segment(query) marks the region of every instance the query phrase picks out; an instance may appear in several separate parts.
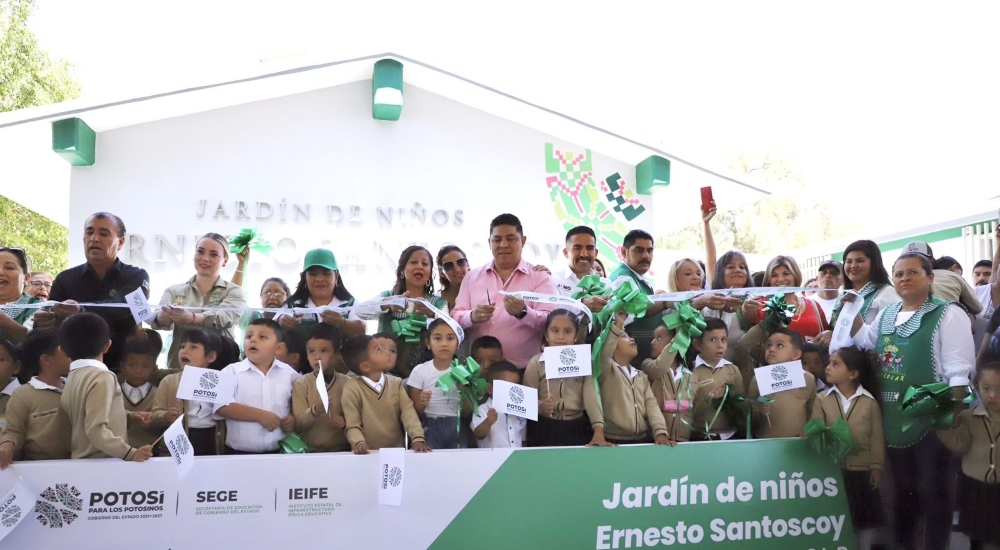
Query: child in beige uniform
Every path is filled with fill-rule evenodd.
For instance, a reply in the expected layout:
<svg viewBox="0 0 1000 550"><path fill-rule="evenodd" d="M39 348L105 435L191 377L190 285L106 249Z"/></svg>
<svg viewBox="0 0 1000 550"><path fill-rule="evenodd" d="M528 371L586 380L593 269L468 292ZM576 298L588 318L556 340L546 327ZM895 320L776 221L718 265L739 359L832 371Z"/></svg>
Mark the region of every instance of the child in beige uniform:
<svg viewBox="0 0 1000 550"><path fill-rule="evenodd" d="M121 383L128 426L128 442L134 446L150 444L159 438L167 426L153 421L151 412L157 389L152 383L152 377L157 369L156 360L162 348L155 345L151 340L139 338L127 341L122 352L121 372L124 379Z"/></svg>
<svg viewBox="0 0 1000 550"><path fill-rule="evenodd" d="M23 368L34 375L30 381L16 390L8 405L7 414L7 427L0 436L0 468L5 468L15 460L35 460L66 459L70 457L70 445L71 429L68 416L60 406L60 399L66 376L69 371L70 360L59 348L59 331L55 328L33 330L27 335L21 346L20 355Z"/></svg>
<svg viewBox="0 0 1000 550"><path fill-rule="evenodd" d="M606 437L609 442L617 444L655 443L659 445L675 445L676 441L670 438L662 412L662 405L656 402L647 376L630 365L639 352L635 340L624 333L624 322L628 316L627 312L621 311L616 314L614 322L600 352L601 370L599 377L606 427Z"/></svg>
<svg viewBox="0 0 1000 550"><path fill-rule="evenodd" d="M742 373L736 365L725 359L728 347L728 326L719 319L706 319L706 327L701 336L692 340L692 344L698 353L695 359L690 380L690 386L694 394L691 413L692 423L691 441L742 439L746 436L738 427L738 422L728 417L720 408L723 404L719 401L725 396L728 386L730 391L742 395L744 390Z"/></svg>
<svg viewBox="0 0 1000 550"><path fill-rule="evenodd" d="M654 397L661 407L668 431L675 441L683 442L690 441L691 401L693 393L690 383L691 371L678 360L676 351L671 351L673 335L666 325L661 324L654 331L650 349L653 357L643 360L642 369L649 378ZM723 323L720 319L714 320Z"/></svg>
<svg viewBox="0 0 1000 550"><path fill-rule="evenodd" d="M386 374L395 367L395 355L384 349L378 340L368 335L359 335L347 340L344 345L343 354L346 366L358 376L346 382L342 396L347 438L355 454L364 454L383 447L404 447L404 431L410 437L412 449L416 452L427 452L431 450L425 442L423 430L412 402L407 395L400 378Z"/></svg>
<svg viewBox="0 0 1000 550"><path fill-rule="evenodd" d="M92 313L85 312L72 315L60 325L60 348L72 361L60 401L62 408L67 412L71 425L71 458L102 458L113 457L139 462L145 461L152 456L152 447L148 445L136 448L127 444L127 425L122 390L115 375L102 362L104 355L111 346L108 326L102 318Z"/></svg>
<svg viewBox="0 0 1000 550"><path fill-rule="evenodd" d="M760 396L760 392L755 375L751 380L748 396L753 406L755 423L755 438L769 438L798 437L810 417L817 393L815 376L808 372L804 372L805 387L776 392L766 396L774 402L762 405L754 399ZM769 336L766 344L765 363L771 365L799 360L802 358L803 337L796 332L780 327L773 330Z"/></svg>
<svg viewBox="0 0 1000 550"><path fill-rule="evenodd" d="M529 422L527 428L528 446L608 446L604 433L604 421L594 379L590 376L563 378L552 381L546 379L544 364L540 353L530 360L524 373L524 385L538 389L539 413L538 422ZM579 317L565 309L558 309L548 314L543 335L543 346L563 346L576 344L579 336Z"/></svg>
<svg viewBox="0 0 1000 550"><path fill-rule="evenodd" d="M14 391L21 385L16 376L20 369L20 364L17 358L17 352L15 346L8 340L0 338L0 389L0 418L4 415L8 403Z"/></svg>
<svg viewBox="0 0 1000 550"><path fill-rule="evenodd" d="M343 414L342 395L348 377L340 372L346 369L341 352L343 337L339 330L323 322L312 328L305 344L305 356L313 372L304 376L295 382L292 393L292 410L296 420L296 430L311 452L341 452L350 450L345 433L346 421ZM321 369L323 374L329 403L329 411L325 411L317 386L317 376Z"/></svg>

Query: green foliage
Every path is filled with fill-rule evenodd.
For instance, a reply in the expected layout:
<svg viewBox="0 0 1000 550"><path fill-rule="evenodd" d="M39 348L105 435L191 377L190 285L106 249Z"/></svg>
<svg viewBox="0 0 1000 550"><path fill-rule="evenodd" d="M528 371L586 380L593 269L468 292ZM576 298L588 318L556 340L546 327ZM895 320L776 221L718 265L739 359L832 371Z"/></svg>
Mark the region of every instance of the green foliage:
<svg viewBox="0 0 1000 550"><path fill-rule="evenodd" d="M0 229L0 246L20 247L26 250L32 271L46 271L54 275L65 269L68 263L68 229L5 197L0 196Z"/></svg>
<svg viewBox="0 0 1000 550"><path fill-rule="evenodd" d="M50 59L47 53L40 49L33 33L28 27L27 22L34 9L32 0L0 0L0 112L4 112L72 99L80 96L81 88L72 76L70 64L66 61Z"/></svg>
<svg viewBox="0 0 1000 550"><path fill-rule="evenodd" d="M719 213L712 222L717 251L720 255L727 250L738 250L745 253L769 255L788 252L793 249L821 242L847 234L857 228L843 220L837 220L816 192L807 188L798 172L782 160L766 155L762 158L754 158L746 154L738 154L729 166L745 175L752 176L755 184L773 193L767 197L733 210ZM701 224L682 229L658 239L656 245L661 248L689 250L702 248L703 243Z"/></svg>

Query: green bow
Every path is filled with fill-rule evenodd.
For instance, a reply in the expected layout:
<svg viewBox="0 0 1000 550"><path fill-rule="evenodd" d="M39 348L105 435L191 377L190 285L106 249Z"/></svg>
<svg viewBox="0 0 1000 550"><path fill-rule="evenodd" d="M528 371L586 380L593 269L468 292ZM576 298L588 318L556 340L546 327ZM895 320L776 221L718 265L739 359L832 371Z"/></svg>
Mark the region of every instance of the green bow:
<svg viewBox="0 0 1000 550"><path fill-rule="evenodd" d="M288 433L284 438L279 441L279 447L282 454L302 454L307 453L309 449L302 439L296 433Z"/></svg>
<svg viewBox="0 0 1000 550"><path fill-rule="evenodd" d="M706 424L705 434L708 434L720 413L724 411L738 429L745 426L747 440L751 439L752 414L751 401L755 401L764 404L769 404L775 401L764 396L760 396L752 400L741 394L736 393L732 384L726 384L725 391L721 399L711 398L710 403L716 407L716 411L710 423Z"/></svg>
<svg viewBox="0 0 1000 550"><path fill-rule="evenodd" d="M257 232L257 228L243 228L239 234L230 238L230 252L238 255L244 252L248 247L256 251L266 255L273 250L273 246Z"/></svg>
<svg viewBox="0 0 1000 550"><path fill-rule="evenodd" d="M612 295L612 290L608 285L601 281L600 275L592 274L583 277L577 285L578 289L574 291L571 297L577 300L581 300L593 297L600 297Z"/></svg>
<svg viewBox="0 0 1000 550"><path fill-rule="evenodd" d="M902 431L905 432L916 425L923 419L929 419L934 429L941 430L950 428L954 419L956 401L952 387L946 381L917 386L910 386L904 393L900 402L900 408L906 417L902 424ZM970 390L968 397L961 401L965 403L971 403L976 399Z"/></svg>
<svg viewBox="0 0 1000 550"><path fill-rule="evenodd" d="M394 319L390 322L391 329L396 335L404 338L405 343L410 344L419 344L421 335L426 326L427 320L426 316L414 313L411 313L407 318L399 320Z"/></svg>
<svg viewBox="0 0 1000 550"><path fill-rule="evenodd" d="M786 327L791 323L794 314L795 306L786 303L784 295L779 294L771 297L763 308L766 313L765 321L768 326L775 327L779 326Z"/></svg>
<svg viewBox="0 0 1000 550"><path fill-rule="evenodd" d="M701 313L693 308L688 301L676 303L674 311L663 318L664 323L675 335L670 351L678 353L682 358L685 356L693 338L700 336L706 327L706 322Z"/></svg>
<svg viewBox="0 0 1000 550"><path fill-rule="evenodd" d="M842 418L838 418L833 426L827 426L824 421L818 418L813 418L804 426L803 431L816 453L827 454L833 458L834 462L840 461L854 450L854 445L849 426Z"/></svg>
<svg viewBox="0 0 1000 550"><path fill-rule="evenodd" d="M616 313L623 310L636 317L643 317L646 310L652 303L642 288L637 287L633 281L625 280L615 289L611 293L609 302L602 311L595 314L596 322L602 325L608 325Z"/></svg>
<svg viewBox="0 0 1000 550"><path fill-rule="evenodd" d="M437 384L444 393L448 393L453 386L458 388L462 401L466 404L479 416L478 405L485 395L487 381L483 378L480 365L473 358L469 357L463 362L456 358L451 363L450 370L438 379Z"/></svg>

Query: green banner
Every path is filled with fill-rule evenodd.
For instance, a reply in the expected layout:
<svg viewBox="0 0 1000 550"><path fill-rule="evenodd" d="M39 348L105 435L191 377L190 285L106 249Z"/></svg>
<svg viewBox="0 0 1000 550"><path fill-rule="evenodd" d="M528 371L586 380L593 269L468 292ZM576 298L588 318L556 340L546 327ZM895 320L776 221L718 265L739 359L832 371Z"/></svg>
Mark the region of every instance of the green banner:
<svg viewBox="0 0 1000 550"><path fill-rule="evenodd" d="M855 539L839 467L828 456L816 454L805 440L784 439L731 442L687 443L676 447L652 446L581 449L551 449L512 453L439 536L431 548L594 548L599 549L702 545L717 548L789 548L838 550L855 549Z"/></svg>

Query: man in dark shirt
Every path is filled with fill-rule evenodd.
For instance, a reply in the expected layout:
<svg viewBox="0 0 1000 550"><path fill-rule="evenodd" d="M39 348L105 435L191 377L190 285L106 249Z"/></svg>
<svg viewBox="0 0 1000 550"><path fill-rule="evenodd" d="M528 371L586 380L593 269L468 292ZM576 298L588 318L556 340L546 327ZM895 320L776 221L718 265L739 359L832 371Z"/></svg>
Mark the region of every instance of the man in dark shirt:
<svg viewBox="0 0 1000 550"><path fill-rule="evenodd" d="M54 280L49 299L60 303L53 306L51 312L39 311L35 316L35 327L50 326L81 310L80 303L109 303L126 304L125 296L140 287L148 299L149 293L149 277L144 269L125 264L116 257L124 245L126 233L124 223L116 215L100 211L86 220L83 242L87 263L64 270ZM85 309L103 317L111 330L112 345L103 362L116 373L120 369L121 350L127 337L136 331L136 324L129 308L89 306Z"/></svg>

